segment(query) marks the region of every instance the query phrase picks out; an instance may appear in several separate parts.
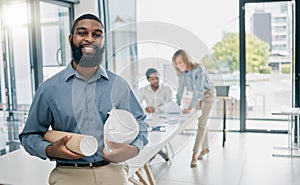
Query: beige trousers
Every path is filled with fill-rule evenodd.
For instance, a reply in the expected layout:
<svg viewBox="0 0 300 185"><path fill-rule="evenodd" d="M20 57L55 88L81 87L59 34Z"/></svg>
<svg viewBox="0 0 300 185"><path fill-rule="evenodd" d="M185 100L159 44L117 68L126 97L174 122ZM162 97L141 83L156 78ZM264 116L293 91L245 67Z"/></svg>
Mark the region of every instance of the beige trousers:
<svg viewBox="0 0 300 185"><path fill-rule="evenodd" d="M49 185L130 185L127 176L127 172L124 171L123 165L111 163L107 165L99 167L75 167L65 166L57 167L50 172L49 181Z"/></svg>
<svg viewBox="0 0 300 185"><path fill-rule="evenodd" d="M215 101L216 95L216 90L214 89L210 90L206 90L204 93L202 100L202 106L201 104L202 113L200 117L198 119L198 127L195 141L194 145L193 152L198 152L201 145L202 150L207 149L208 147L208 140L207 129L208 119L213 105Z"/></svg>

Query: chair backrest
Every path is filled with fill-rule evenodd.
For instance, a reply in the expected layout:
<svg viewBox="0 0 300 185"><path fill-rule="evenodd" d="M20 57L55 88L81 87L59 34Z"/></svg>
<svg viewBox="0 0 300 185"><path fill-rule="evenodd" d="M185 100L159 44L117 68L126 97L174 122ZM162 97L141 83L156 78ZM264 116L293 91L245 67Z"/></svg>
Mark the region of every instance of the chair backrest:
<svg viewBox="0 0 300 185"><path fill-rule="evenodd" d="M228 96L229 91L230 87L229 85L225 86L218 86L214 87L216 88L216 95L219 96Z"/></svg>

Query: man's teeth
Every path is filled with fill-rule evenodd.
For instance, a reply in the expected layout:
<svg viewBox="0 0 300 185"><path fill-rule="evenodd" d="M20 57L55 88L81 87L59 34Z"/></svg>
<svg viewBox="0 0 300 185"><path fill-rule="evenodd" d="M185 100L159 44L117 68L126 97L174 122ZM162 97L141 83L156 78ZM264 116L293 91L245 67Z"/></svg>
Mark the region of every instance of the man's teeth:
<svg viewBox="0 0 300 185"><path fill-rule="evenodd" d="M88 52L93 52L93 48L89 47L84 47L85 51Z"/></svg>

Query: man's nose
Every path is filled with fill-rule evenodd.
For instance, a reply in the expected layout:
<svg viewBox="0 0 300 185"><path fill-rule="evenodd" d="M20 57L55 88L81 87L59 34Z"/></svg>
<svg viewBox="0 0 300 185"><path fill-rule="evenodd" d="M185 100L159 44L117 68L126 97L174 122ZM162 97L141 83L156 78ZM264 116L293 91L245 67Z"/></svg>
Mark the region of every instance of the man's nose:
<svg viewBox="0 0 300 185"><path fill-rule="evenodd" d="M85 38L85 40L89 42L90 43L94 42L95 41L95 37L94 39L93 34L87 34Z"/></svg>

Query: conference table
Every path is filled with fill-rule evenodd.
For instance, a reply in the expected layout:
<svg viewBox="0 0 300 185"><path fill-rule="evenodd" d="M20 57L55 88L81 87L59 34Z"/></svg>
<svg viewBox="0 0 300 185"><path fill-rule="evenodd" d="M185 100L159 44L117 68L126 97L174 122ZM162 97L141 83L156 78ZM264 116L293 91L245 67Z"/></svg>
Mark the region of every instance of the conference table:
<svg viewBox="0 0 300 185"><path fill-rule="evenodd" d="M152 176L150 169L148 165L148 161L160 151L164 147L169 143L172 138L179 134L189 125L197 122L197 119L201 113L201 111L195 111L189 114L164 114L156 115L156 119L149 119L145 120L151 125L162 125L166 128L164 132L156 131L149 132L149 142L140 152L137 156L123 163L128 167L128 178L132 181L136 174L139 178L137 182L141 182L141 184L145 184L141 178L139 169L145 169L149 184L155 184L155 180ZM0 157L0 184L25 185L48 185L48 177L51 171L55 166L55 162L47 160L43 160L33 156L31 156L22 148Z"/></svg>
<svg viewBox="0 0 300 185"><path fill-rule="evenodd" d="M300 144L299 132L300 132L299 124L300 118L299 120L300 114L300 109L298 108L289 108L289 109L281 111L282 112L275 112L271 114L274 115L287 116L288 118L288 144L286 148L289 149L289 154L281 154L275 153L277 154L272 154L272 156L277 157L285 157L296 158L300 158L300 155L295 155L293 152L293 150L298 150L300 146L299 144ZM297 121L296 123L298 123L297 128L297 141L298 145L297 147L293 147L293 140L294 122L294 116Z"/></svg>
<svg viewBox="0 0 300 185"><path fill-rule="evenodd" d="M202 112L198 110L188 114L168 114L154 115L155 118L146 120L150 126L163 125L166 127L164 132L155 131L149 132L149 142L140 152L137 156L125 162L129 166L128 175L130 178L135 172L139 172L138 170L142 168L146 171L146 173L148 180L151 185L155 184L155 180L153 179L152 174L148 165L148 161L170 142L172 138L179 134L183 132L185 128L192 124L196 125L196 124L201 113ZM138 177L141 178L141 176L137 173ZM139 179L142 181L144 179Z"/></svg>
<svg viewBox="0 0 300 185"><path fill-rule="evenodd" d="M55 163L48 160L43 160L39 158L29 155L22 147L19 149L14 151L0 157L0 184L19 185L48 185L48 177L51 171L55 167Z"/></svg>

